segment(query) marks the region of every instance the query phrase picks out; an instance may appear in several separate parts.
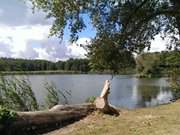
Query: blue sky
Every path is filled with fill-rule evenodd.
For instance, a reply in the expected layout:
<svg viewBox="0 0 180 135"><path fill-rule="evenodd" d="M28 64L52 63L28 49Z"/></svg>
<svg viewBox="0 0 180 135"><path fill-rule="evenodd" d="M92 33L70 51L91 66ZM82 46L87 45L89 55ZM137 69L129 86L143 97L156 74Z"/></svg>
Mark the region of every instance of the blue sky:
<svg viewBox="0 0 180 135"><path fill-rule="evenodd" d="M86 51L81 47L74 44L68 42L69 38L69 33L68 29L65 30L65 34L63 42L60 45L58 37L54 37L48 38L49 30L51 26L53 19L45 19L45 13L38 11L33 14L32 12L30 3L24 3L23 0L0 0L0 57L26 58L31 59L44 59L54 61L61 60L65 60L71 57L76 58L83 58ZM90 37L91 38L95 36L95 30L92 26L89 18L85 15L84 17L86 21L87 29L79 34L80 39L77 42L77 44L86 44L86 41L90 41ZM158 35L155 41L152 41L152 47L151 51L160 51L165 49L165 41L162 41Z"/></svg>

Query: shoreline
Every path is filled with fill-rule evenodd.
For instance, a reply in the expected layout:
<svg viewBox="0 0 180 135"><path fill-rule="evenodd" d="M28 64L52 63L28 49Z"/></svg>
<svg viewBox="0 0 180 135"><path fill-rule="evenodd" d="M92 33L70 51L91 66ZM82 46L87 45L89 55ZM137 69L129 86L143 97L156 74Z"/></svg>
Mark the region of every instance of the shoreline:
<svg viewBox="0 0 180 135"><path fill-rule="evenodd" d="M104 75L109 74L107 75L112 75L112 73L107 71L103 72L99 72L93 71L95 72L91 71L89 72L73 71L57 70L53 70L51 71L0 71L0 74L3 75L44 75L59 74L71 74L69 75L74 74L78 74L76 75L81 74L85 74L89 75L94 74ZM133 75L136 73L132 72L121 72L117 74L113 74L116 75Z"/></svg>

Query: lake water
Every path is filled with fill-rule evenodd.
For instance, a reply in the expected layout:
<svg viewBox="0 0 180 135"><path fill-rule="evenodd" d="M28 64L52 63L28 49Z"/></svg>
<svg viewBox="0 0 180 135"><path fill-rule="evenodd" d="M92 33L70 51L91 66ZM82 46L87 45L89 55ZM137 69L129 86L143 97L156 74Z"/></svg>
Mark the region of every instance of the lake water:
<svg viewBox="0 0 180 135"><path fill-rule="evenodd" d="M118 107L122 107L131 109L135 108L144 107L154 106L160 104L169 103L172 98L172 93L169 87L168 83L167 78L146 79L138 78L132 75L117 75L112 79L111 83L111 87L109 99L110 103ZM44 99L44 98L47 93L43 87L45 82L53 82L59 90L64 91L68 91L71 95L67 94L68 99L70 104L73 104L84 103L87 98L93 96L99 96L103 87L104 83L105 80L110 79L111 79L111 75L29 75L28 77L31 83L34 92L37 97L39 102L43 103Z"/></svg>

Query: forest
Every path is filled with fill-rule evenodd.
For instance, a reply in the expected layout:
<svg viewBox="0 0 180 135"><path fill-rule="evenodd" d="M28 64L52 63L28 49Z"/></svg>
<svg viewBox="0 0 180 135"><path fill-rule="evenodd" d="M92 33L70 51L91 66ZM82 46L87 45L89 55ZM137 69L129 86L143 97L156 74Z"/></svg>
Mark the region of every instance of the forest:
<svg viewBox="0 0 180 135"><path fill-rule="evenodd" d="M42 60L33 60L23 59L5 58L0 58L0 71L45 71L60 70L71 71L75 71L88 72L90 70L88 65L89 61L86 59L70 59L66 61L50 62L52 61Z"/></svg>
<svg viewBox="0 0 180 135"><path fill-rule="evenodd" d="M5 58L0 58L0 71L4 72L19 71L57 71L79 71L80 73L97 72L109 72L111 71L105 68L99 68L95 70L93 70L90 62L88 59L75 59L71 58L65 61L59 61L55 62L44 60L37 60L23 59ZM118 71L120 72L128 70L132 70L135 66L135 59L132 57L129 63L123 65L123 67L122 68L121 63L116 65L120 67L119 68Z"/></svg>
<svg viewBox="0 0 180 135"><path fill-rule="evenodd" d="M137 73L138 73L140 77L155 77L168 76L172 74L172 72L176 71L176 73L180 73L179 71L180 67L180 52L178 51L161 51L163 52L146 53L140 54L142 55L137 56L136 61L136 67Z"/></svg>
<svg viewBox="0 0 180 135"><path fill-rule="evenodd" d="M128 71L128 73L136 73L141 77L153 77L168 76L172 70L173 69L179 69L180 67L180 52L178 51L164 51L160 52L149 52L143 53L139 55L131 57L124 62L124 64L120 63L115 63L118 68L117 72L114 72L110 70L103 67L99 67L95 70L96 72L115 73L115 74L120 73L118 74L124 73ZM91 62L87 59L75 59L71 58L65 61L59 61L55 62L44 60L32 60L24 59L4 58L0 58L0 71L55 71L59 70L66 71L80 71L80 73L85 73L92 72L93 70L93 66L95 65L91 65Z"/></svg>

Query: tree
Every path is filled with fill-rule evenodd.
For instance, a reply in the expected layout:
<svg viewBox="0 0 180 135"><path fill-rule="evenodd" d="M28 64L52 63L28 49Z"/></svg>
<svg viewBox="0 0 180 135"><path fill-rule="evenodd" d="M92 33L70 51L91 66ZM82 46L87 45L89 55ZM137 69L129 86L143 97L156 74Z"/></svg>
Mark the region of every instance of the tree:
<svg viewBox="0 0 180 135"><path fill-rule="evenodd" d="M144 53L136 57L136 65L137 71L139 74L139 75L143 77L144 76L154 77L167 75L171 76L175 76L173 74L179 75L180 73L180 52L178 51L161 51L163 52L145 53Z"/></svg>
<svg viewBox="0 0 180 135"><path fill-rule="evenodd" d="M154 39L154 36L161 33L163 38L169 36L171 40L169 47L170 48L174 47L175 49L179 49L179 45L176 43L179 39L180 31L180 1L176 0L72 0L30 0L34 6L34 7L42 10L47 13L47 17L51 17L54 18L54 22L50 31L50 35L56 35L62 38L63 36L65 27L69 28L71 32L71 41L76 41L78 38L78 33L86 28L85 21L83 17L84 14L88 16L91 20L93 25L96 29L96 35L92 42L90 45L91 48L89 54L90 58L99 57L102 59L92 60L93 64L103 64L106 62L110 69L115 69L113 63L118 63L119 61L118 56L127 51L139 53L145 48L150 48L150 44L152 39ZM103 49L108 50L108 57L104 57L104 53L100 54L95 50L100 48L96 46L102 45ZM109 59L111 55L118 55L112 57L111 60L115 62L110 62ZM106 39L107 43L104 42L104 39ZM112 49L113 46L116 49ZM111 42L110 45L108 43Z"/></svg>
<svg viewBox="0 0 180 135"><path fill-rule="evenodd" d="M161 75L160 64L161 61L160 60L161 53L145 53L141 55L139 55L136 59L137 66L136 64L137 71L142 77L145 76L151 77L156 76L156 77Z"/></svg>

